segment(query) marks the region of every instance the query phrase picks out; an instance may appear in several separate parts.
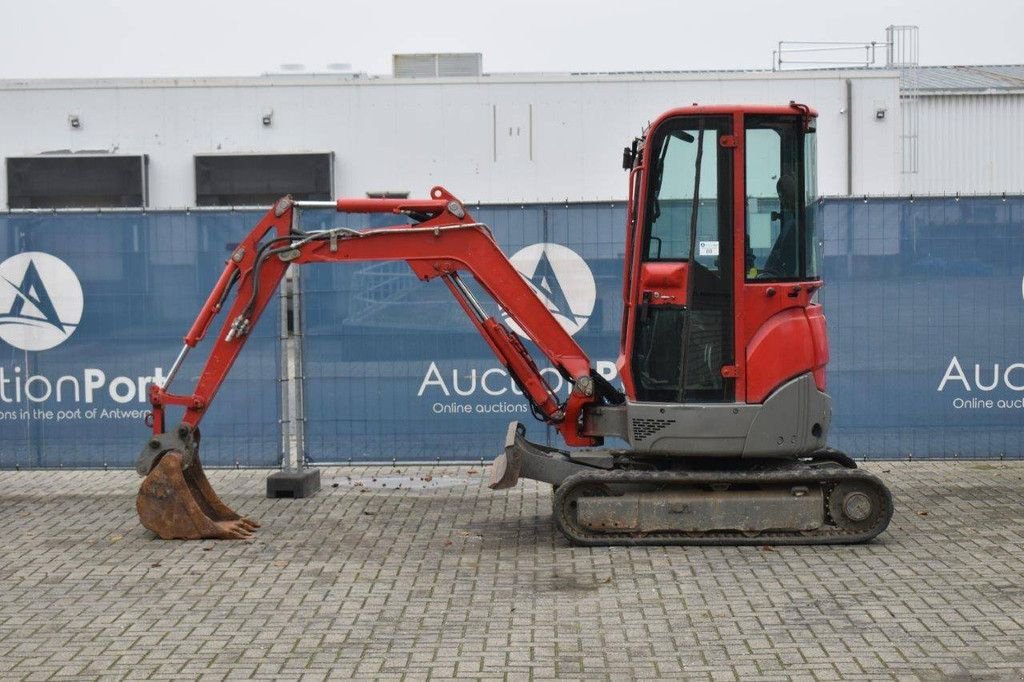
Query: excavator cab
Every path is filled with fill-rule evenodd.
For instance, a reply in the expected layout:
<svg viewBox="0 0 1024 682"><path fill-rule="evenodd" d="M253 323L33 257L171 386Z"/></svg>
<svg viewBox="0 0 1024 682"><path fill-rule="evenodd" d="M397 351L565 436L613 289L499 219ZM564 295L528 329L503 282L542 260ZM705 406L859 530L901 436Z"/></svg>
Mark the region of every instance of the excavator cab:
<svg viewBox="0 0 1024 682"><path fill-rule="evenodd" d="M821 286L814 214L815 186L814 115L804 107L765 111L762 107L721 112L696 109L671 112L652 126L631 164L633 175L624 294L627 312L624 320L620 367L628 397L641 401L680 403L728 403L747 402L746 352L756 332L748 316L762 317L783 308L813 308L813 293ZM812 371L820 368L822 390L826 357L814 357L813 352L800 360ZM811 342L818 333L825 347L824 325L806 328Z"/></svg>
<svg viewBox="0 0 1024 682"><path fill-rule="evenodd" d="M796 103L787 107L689 107L664 113L623 155L630 174L623 286L624 309L618 366L626 398L621 406L584 411L584 434L595 437L620 437L635 451L677 457L799 457L824 448L831 415L831 403L824 391L828 349L824 315L815 295L820 287L818 237L815 226L815 112Z"/></svg>

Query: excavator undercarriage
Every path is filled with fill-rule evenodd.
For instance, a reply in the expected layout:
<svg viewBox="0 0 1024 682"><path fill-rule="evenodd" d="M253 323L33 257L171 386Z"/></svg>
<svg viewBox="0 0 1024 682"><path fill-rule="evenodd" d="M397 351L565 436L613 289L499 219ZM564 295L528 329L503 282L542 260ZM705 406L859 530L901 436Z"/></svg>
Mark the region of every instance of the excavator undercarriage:
<svg viewBox="0 0 1024 682"><path fill-rule="evenodd" d="M888 524L893 511L891 495L880 479L857 468L852 458L829 448L795 460L655 457L622 450L594 450L568 452L532 443L525 438L525 427L515 422L510 425L504 450L492 465L491 489L511 488L523 477L553 484L552 517L558 529L572 541L581 545L798 544L837 544L863 542L877 536Z"/></svg>

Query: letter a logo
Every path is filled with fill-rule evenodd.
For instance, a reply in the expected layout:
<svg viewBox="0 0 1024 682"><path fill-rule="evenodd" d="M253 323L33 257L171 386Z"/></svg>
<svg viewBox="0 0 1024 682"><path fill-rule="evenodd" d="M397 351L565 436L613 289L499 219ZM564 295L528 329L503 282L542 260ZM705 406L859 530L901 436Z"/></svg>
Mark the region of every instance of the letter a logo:
<svg viewBox="0 0 1024 682"><path fill-rule="evenodd" d="M519 250L509 259L564 329L571 335L583 328L592 315L596 302L596 284L589 266L576 252L562 245L553 243L537 243ZM507 325L522 337L526 335L513 320L506 318Z"/></svg>
<svg viewBox="0 0 1024 682"><path fill-rule="evenodd" d="M20 350L37 351L50 349L60 344L74 332L80 322L84 305L82 289L79 280L69 266L54 256L40 252L26 252L12 256L0 264L0 338Z"/></svg>

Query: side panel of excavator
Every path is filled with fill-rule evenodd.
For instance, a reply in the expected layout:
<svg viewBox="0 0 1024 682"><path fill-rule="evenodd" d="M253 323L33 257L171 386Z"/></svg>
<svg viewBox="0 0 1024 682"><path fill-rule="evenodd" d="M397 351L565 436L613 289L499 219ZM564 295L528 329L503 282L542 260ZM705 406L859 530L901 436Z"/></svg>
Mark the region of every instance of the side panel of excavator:
<svg viewBox="0 0 1024 682"><path fill-rule="evenodd" d="M826 436L831 420L831 398L818 389L811 373L803 373L784 383L759 404L714 404L628 401L623 405L587 410L583 431L592 436L620 438L627 441L632 452L663 456L669 459L681 457L724 458L793 458L809 455L826 447Z"/></svg>

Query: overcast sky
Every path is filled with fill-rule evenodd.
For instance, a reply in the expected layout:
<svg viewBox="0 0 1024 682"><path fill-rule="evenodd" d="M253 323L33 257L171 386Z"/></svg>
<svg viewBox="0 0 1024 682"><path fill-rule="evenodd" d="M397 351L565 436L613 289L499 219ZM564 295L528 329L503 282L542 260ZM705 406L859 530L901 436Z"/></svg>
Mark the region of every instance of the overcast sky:
<svg viewBox="0 0 1024 682"><path fill-rule="evenodd" d="M173 0L167 3L142 0L0 0L6 29L0 43L0 78L257 75L290 63L304 64L309 70L323 71L328 63L350 63L355 71L388 75L393 52L482 52L486 72L770 68L777 41L884 41L887 24L919 25L921 64L1024 64L1024 0L713 0L709 1L625 0L616 2L572 0L444 0L353 2L318 0Z"/></svg>

